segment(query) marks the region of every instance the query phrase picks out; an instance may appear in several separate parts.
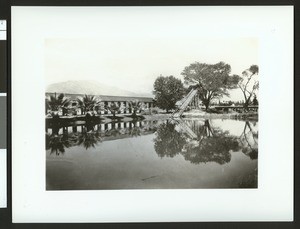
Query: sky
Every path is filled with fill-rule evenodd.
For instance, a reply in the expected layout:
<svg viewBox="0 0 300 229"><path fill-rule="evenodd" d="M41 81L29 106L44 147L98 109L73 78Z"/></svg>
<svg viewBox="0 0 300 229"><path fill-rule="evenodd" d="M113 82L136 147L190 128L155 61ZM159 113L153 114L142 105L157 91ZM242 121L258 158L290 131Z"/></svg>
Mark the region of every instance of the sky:
<svg viewBox="0 0 300 229"><path fill-rule="evenodd" d="M259 65L258 60L258 39L249 37L206 37L185 35L175 36L171 34L165 34L152 36L142 32L128 36L120 34L120 36L111 36L103 35L103 37L93 38L51 38L45 40L45 73L47 85L54 83L72 80L95 80L106 85L109 85L137 93L147 93L152 94L154 81L159 75L168 76L172 75L183 80L181 73L185 67L192 63L197 62L212 64L222 61L231 66L231 74L240 74L254 64ZM242 93L238 88L230 92L230 99L235 101L244 99ZM229 98L224 98L224 100L229 100Z"/></svg>

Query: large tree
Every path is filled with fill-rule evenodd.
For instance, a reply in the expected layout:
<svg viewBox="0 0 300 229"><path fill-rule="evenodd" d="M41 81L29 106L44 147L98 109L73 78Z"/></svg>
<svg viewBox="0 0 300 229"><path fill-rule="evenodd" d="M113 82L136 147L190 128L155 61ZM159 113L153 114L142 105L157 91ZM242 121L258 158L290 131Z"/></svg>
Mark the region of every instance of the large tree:
<svg viewBox="0 0 300 229"><path fill-rule="evenodd" d="M245 100L244 104L244 108L248 111L248 107L251 101L252 96L254 96L256 91L259 89L259 83L257 75L258 75L259 71L259 67L256 65L251 65L250 68L242 72L242 76L239 77L238 87L240 88L243 94Z"/></svg>
<svg viewBox="0 0 300 229"><path fill-rule="evenodd" d="M165 109L168 113L170 109L174 109L176 108L175 103L183 97L185 90L183 86L183 84L180 79L178 79L173 76L168 76L166 77L160 76L155 80L154 85L154 92L157 106L162 109Z"/></svg>
<svg viewBox="0 0 300 229"><path fill-rule="evenodd" d="M212 99L221 97L224 95L229 95L227 90L236 88L238 81L238 75L230 75L231 69L230 65L223 62L220 62L216 64L210 64L195 62L184 68L183 72L181 73L184 77L185 83L188 85L193 85L193 87L198 89L198 94L200 99L205 106L207 111L209 106Z"/></svg>

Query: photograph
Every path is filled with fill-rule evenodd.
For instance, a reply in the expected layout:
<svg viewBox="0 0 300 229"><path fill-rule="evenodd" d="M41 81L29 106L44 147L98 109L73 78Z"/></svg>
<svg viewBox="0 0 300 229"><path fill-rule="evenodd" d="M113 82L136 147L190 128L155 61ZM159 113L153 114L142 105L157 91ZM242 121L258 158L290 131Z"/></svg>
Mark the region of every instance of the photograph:
<svg viewBox="0 0 300 229"><path fill-rule="evenodd" d="M293 106L293 57L293 6L198 6L108 7L31 7L13 6L12 10L11 37L11 63L12 158L12 222L17 223L132 223L155 222L260 222L283 221L289 222L294 220L294 201Z"/></svg>
<svg viewBox="0 0 300 229"><path fill-rule="evenodd" d="M90 38L46 38L44 44L45 88L45 116L46 190L92 190L137 189L219 189L228 188L241 189L258 187L259 77L259 40L254 37L192 37L188 38L159 36L155 38L141 35L134 40L120 34L120 36L104 36L100 39Z"/></svg>

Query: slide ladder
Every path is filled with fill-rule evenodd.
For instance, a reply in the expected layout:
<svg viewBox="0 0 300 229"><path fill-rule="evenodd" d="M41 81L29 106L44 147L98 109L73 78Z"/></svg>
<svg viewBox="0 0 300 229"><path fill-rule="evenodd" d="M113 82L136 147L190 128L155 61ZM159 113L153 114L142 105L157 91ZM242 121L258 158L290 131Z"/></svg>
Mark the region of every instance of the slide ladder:
<svg viewBox="0 0 300 229"><path fill-rule="evenodd" d="M173 118L177 118L181 117L181 116L186 108L192 100L197 93L197 89L192 89L184 98L176 103L176 104L178 107L172 115Z"/></svg>

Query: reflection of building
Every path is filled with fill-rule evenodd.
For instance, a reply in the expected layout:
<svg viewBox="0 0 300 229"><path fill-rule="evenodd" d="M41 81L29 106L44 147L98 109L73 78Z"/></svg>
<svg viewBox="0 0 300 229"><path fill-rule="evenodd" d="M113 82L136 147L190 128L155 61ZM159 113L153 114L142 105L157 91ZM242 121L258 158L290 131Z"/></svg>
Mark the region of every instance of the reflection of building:
<svg viewBox="0 0 300 229"><path fill-rule="evenodd" d="M139 97L119 96L98 95L94 95L95 97L101 101L99 106L108 106L112 103L116 103L123 108L125 108L119 113L130 113L129 102L136 100L137 100L142 103L144 109L147 109L153 107L154 100L150 97ZM78 102L76 98L81 98L85 95L83 94L72 94L64 93L65 97L67 97L71 102L70 108L74 108L76 107ZM46 93L46 97L48 97L52 95L55 95L55 93ZM101 111L101 114L110 113L109 111ZM57 95L60 93L56 93Z"/></svg>
<svg viewBox="0 0 300 229"><path fill-rule="evenodd" d="M65 148L72 147L78 145L84 145L86 149L93 147L99 142L128 138L136 137L145 135L152 134L156 131L157 125L157 121L147 120L145 121L136 121L103 123L93 124L82 124L76 125L76 124L64 126L56 126L50 127L46 126L46 149L51 149L51 153L56 152L57 156L58 155L65 152Z"/></svg>

